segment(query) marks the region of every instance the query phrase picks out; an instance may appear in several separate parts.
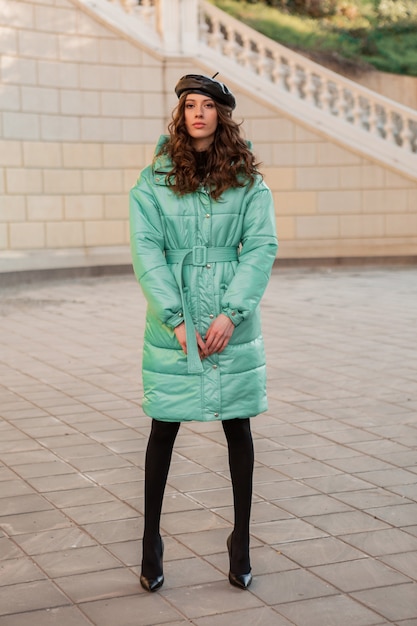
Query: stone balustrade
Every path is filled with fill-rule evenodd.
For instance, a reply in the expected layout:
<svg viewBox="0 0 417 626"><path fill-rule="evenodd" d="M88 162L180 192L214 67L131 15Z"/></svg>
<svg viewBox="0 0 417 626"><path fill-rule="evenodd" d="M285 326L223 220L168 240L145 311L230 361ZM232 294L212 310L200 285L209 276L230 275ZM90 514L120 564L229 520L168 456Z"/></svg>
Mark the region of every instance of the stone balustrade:
<svg viewBox="0 0 417 626"><path fill-rule="evenodd" d="M119 4L125 12L134 15L143 21L156 29L156 9L155 0L134 0L108 0L115 4Z"/></svg>
<svg viewBox="0 0 417 626"><path fill-rule="evenodd" d="M391 143L407 152L417 153L417 113L359 85L319 65L262 35L226 14L207 2L200 2L200 42L230 59L240 66L275 85L277 89L288 93L300 100L365 132Z"/></svg>
<svg viewBox="0 0 417 626"><path fill-rule="evenodd" d="M286 97L286 111L298 111L298 115L310 115L312 123L336 137L340 129L340 141L347 142L368 154L377 156L392 166L397 167L414 178L417 174L417 112L370 90L312 61L273 41L225 13L207 1L200 0L113 0L108 0L139 20L141 29L153 30L161 52L166 55L196 54L203 60L208 59L212 62L221 58L228 68L235 67L236 74L247 87L250 83L250 76L262 81L269 93L271 100L281 104Z"/></svg>

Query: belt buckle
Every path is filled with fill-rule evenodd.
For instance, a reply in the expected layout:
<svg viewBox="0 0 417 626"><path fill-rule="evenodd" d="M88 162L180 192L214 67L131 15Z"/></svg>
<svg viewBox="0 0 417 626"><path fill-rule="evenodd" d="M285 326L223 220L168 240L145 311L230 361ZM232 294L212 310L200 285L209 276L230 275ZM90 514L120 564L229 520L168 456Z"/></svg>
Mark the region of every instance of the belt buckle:
<svg viewBox="0 0 417 626"><path fill-rule="evenodd" d="M198 266L203 266L207 264L207 247L202 245L198 245L200 246L193 246L192 251L192 261L193 265Z"/></svg>

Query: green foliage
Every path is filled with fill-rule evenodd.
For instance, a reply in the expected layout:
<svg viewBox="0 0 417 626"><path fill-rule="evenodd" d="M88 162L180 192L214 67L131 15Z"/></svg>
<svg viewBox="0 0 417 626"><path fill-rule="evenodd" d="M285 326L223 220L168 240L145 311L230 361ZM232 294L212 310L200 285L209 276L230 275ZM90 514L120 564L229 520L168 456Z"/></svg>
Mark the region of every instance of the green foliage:
<svg viewBox="0 0 417 626"><path fill-rule="evenodd" d="M328 15L332 15L336 12L337 6L337 0L287 0L286 7L288 10L307 15L314 18L322 17Z"/></svg>
<svg viewBox="0 0 417 626"><path fill-rule="evenodd" d="M336 69L351 71L368 65L381 71L417 76L417 0L326 0L321 3L321 15L314 15L312 0L210 0L217 6L253 28L284 45L288 46Z"/></svg>
<svg viewBox="0 0 417 626"><path fill-rule="evenodd" d="M317 17L334 14L337 6L338 0L247 0L247 4L264 4L267 6L302 14L308 15L312 17Z"/></svg>
<svg viewBox="0 0 417 626"><path fill-rule="evenodd" d="M372 44L373 48L367 52L367 60L378 69L382 71L388 71L393 73L413 76L417 76L417 62L416 33L414 29L407 32L394 32L390 30L388 34L383 28L374 33L369 39Z"/></svg>

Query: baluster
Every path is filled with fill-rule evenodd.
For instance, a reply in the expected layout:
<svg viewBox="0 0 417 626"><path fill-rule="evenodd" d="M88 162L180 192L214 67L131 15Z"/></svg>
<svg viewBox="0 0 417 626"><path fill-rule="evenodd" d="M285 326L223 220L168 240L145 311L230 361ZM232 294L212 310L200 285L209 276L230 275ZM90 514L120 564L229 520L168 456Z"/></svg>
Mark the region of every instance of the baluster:
<svg viewBox="0 0 417 626"><path fill-rule="evenodd" d="M397 145L395 129L395 124L392 111L386 111L385 132L385 140L388 142Z"/></svg>
<svg viewBox="0 0 417 626"><path fill-rule="evenodd" d="M417 153L417 121L412 120L408 120L408 126L411 137L410 140L410 149L413 153Z"/></svg>
<svg viewBox="0 0 417 626"><path fill-rule="evenodd" d="M358 94L357 96L358 110L358 124L359 128L364 128L366 129L368 121L369 113L369 100Z"/></svg>
<svg viewBox="0 0 417 626"><path fill-rule="evenodd" d="M340 90L339 86L335 83L333 85L333 97L331 113L335 116L339 116L340 114Z"/></svg>
<svg viewBox="0 0 417 626"><path fill-rule="evenodd" d="M282 83L282 73L281 58L279 53L273 51L271 61L271 81L275 84Z"/></svg>
<svg viewBox="0 0 417 626"><path fill-rule="evenodd" d="M367 120L368 131L371 135L380 136L379 131L379 119L375 102L371 101L370 100L369 105Z"/></svg>
<svg viewBox="0 0 417 626"><path fill-rule="evenodd" d="M289 91L289 85L287 84L287 80L289 73L289 68L287 60L283 58L280 55L280 60L278 69L278 73L280 86L281 87L283 91Z"/></svg>
<svg viewBox="0 0 417 626"><path fill-rule="evenodd" d="M206 14L204 14L199 21L199 38L200 40L208 45L208 40L211 21L210 17Z"/></svg>
<svg viewBox="0 0 417 626"><path fill-rule="evenodd" d="M403 142L403 146L407 151L414 152L414 143L416 136L417 126L413 132L411 120L407 119L402 121L404 125L402 134Z"/></svg>
<svg viewBox="0 0 417 626"><path fill-rule="evenodd" d="M252 72L257 73L257 64L258 60L257 45L253 40L254 39L249 38L248 45L248 66Z"/></svg>
<svg viewBox="0 0 417 626"><path fill-rule="evenodd" d="M307 80L307 73L304 67L300 65L297 65L296 69L297 83L297 94L299 98L304 100L306 96L305 93L306 86Z"/></svg>
<svg viewBox="0 0 417 626"><path fill-rule="evenodd" d="M406 126L406 121L402 115L398 113L393 113L392 115L394 130L394 136L395 142L399 147L404 147Z"/></svg>
<svg viewBox="0 0 417 626"><path fill-rule="evenodd" d="M402 118L401 140L401 144L404 149L408 151L412 152L413 148L413 134L411 130L410 124L410 120Z"/></svg>
<svg viewBox="0 0 417 626"><path fill-rule="evenodd" d="M316 106L317 104L316 98L317 96L317 86L314 74L309 72L305 74L305 79L304 90L305 96L304 98L307 103Z"/></svg>
<svg viewBox="0 0 417 626"><path fill-rule="evenodd" d="M210 48L216 49L218 48L220 37L220 26L219 21L212 18L211 21L211 32L209 32L208 39L208 44Z"/></svg>
<svg viewBox="0 0 417 626"><path fill-rule="evenodd" d="M351 104L350 92L344 88L341 91L341 102L340 109L343 114L343 118L345 121L349 121L349 115Z"/></svg>
<svg viewBox="0 0 417 626"><path fill-rule="evenodd" d="M238 61L241 65L245 67L249 67L250 63L250 40L248 36L242 34L242 44L240 48L239 52L237 56Z"/></svg>
<svg viewBox="0 0 417 626"><path fill-rule="evenodd" d="M273 66L273 62L271 54L269 50L265 49L264 62L264 74L263 74L265 78L269 82L273 82L272 78Z"/></svg>
<svg viewBox="0 0 417 626"><path fill-rule="evenodd" d="M385 139L385 131L386 115L385 110L380 104L376 104L375 106L377 121L377 133L380 138Z"/></svg>
<svg viewBox="0 0 417 626"><path fill-rule="evenodd" d="M145 20L148 21L150 18L152 13L153 7L153 1L151 0L142 0L140 5L142 14Z"/></svg>
<svg viewBox="0 0 417 626"><path fill-rule="evenodd" d="M357 98L356 94L349 89L343 89L343 97L344 103L343 107L345 115L345 120L352 124L356 126L359 115L359 111Z"/></svg>
<svg viewBox="0 0 417 626"><path fill-rule="evenodd" d="M138 5L137 0L125 0L125 3L128 4L128 11L129 13L133 13L135 12Z"/></svg>
<svg viewBox="0 0 417 626"><path fill-rule="evenodd" d="M314 103L317 108L323 108L322 100L323 94L323 81L321 76L317 74L318 75L313 75L313 76L312 80L315 87L314 98Z"/></svg>
<svg viewBox="0 0 417 626"><path fill-rule="evenodd" d="M298 88L298 83L297 64L293 61L290 58L287 62L288 68L288 73L286 82L287 82L289 92L294 95L299 95Z"/></svg>
<svg viewBox="0 0 417 626"><path fill-rule="evenodd" d="M235 34L232 28L228 26L224 25L223 49L223 54L230 59L235 60L234 49L235 48L234 44L234 40Z"/></svg>
<svg viewBox="0 0 417 626"><path fill-rule="evenodd" d="M350 113L351 123L355 126L361 126L361 113L360 98L358 94L356 93L352 93L352 107Z"/></svg>
<svg viewBox="0 0 417 626"><path fill-rule="evenodd" d="M264 76L265 72L266 52L265 47L260 45L257 45L257 53L255 59L255 69L256 73L260 76Z"/></svg>
<svg viewBox="0 0 417 626"><path fill-rule="evenodd" d="M137 8L139 9L141 15L145 21L145 22L149 22L151 20L154 8L153 4L154 4L152 0L142 0L140 4ZM121 0L125 2L130 0ZM133 0L133 4L136 4L134 0Z"/></svg>
<svg viewBox="0 0 417 626"><path fill-rule="evenodd" d="M323 109L327 112L332 113L332 107L333 95L331 89L331 83L326 81L325 85L324 86L324 92L321 99L323 104Z"/></svg>

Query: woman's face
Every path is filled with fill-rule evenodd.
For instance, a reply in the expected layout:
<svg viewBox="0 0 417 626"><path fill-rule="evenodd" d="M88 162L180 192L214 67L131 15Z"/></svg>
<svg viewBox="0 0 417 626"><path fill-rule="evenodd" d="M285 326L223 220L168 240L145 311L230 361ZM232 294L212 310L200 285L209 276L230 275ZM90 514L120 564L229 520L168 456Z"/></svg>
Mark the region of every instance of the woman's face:
<svg viewBox="0 0 417 626"><path fill-rule="evenodd" d="M186 130L192 138L193 146L195 150L200 151L206 150L213 141L218 122L218 116L216 107L214 101L210 98L204 95L191 93L186 95L185 108L184 110Z"/></svg>

